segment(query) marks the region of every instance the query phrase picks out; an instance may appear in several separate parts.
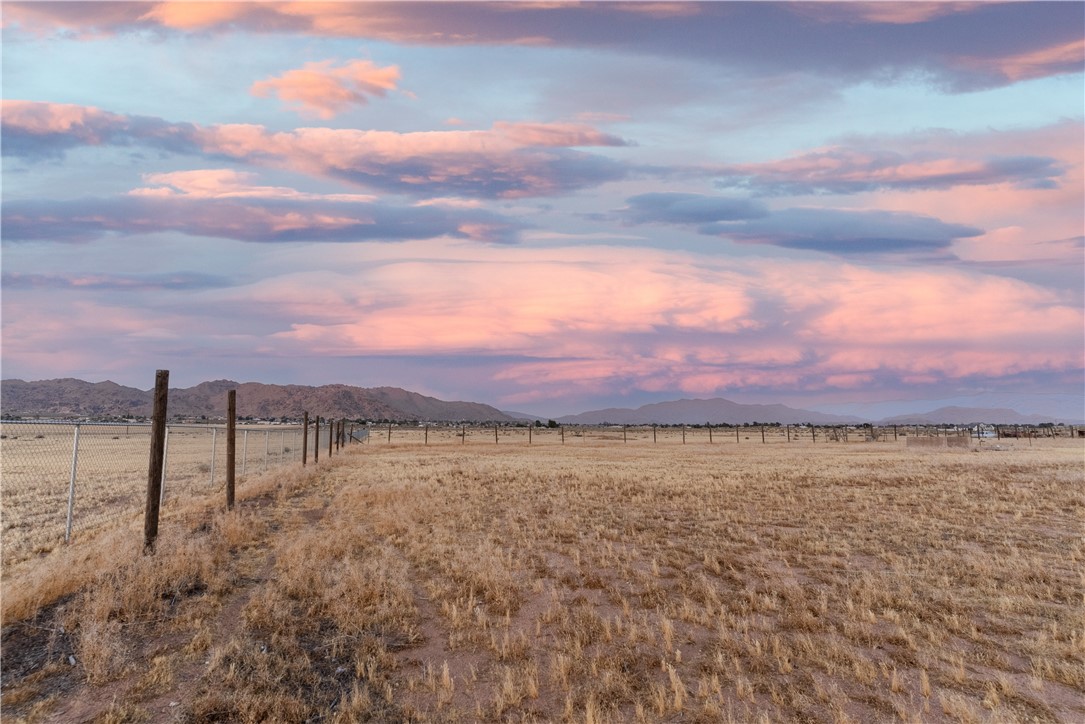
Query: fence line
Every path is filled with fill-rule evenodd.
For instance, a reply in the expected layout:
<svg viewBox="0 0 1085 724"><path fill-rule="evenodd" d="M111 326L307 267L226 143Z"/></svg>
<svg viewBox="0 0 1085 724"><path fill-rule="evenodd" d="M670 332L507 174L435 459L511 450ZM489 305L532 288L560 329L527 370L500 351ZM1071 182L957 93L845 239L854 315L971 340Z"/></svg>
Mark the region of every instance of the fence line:
<svg viewBox="0 0 1085 724"><path fill-rule="evenodd" d="M879 426L857 425L728 425L724 424L678 425L560 425L556 427L527 425L474 425L443 423L401 424L381 423L379 427L370 426L369 440L384 445L409 444L432 445L455 444L495 444L518 442L528 445L552 445L617 442L666 445L673 444L746 445L854 443L896 443L903 447L908 438L958 438L975 442L1016 437L1040 438L1085 436L1085 430L1069 426L1055 427L1028 427L1007 425L954 426L950 425L893 425Z"/></svg>
<svg viewBox="0 0 1085 724"><path fill-rule="evenodd" d="M137 518L147 504L148 452L151 441L151 423L125 423L0 420L0 474L3 480L2 517L3 566L49 551L59 543L77 540L106 527ZM206 494L224 487L221 458L225 451L225 425L171 423L166 426L163 447L163 465L157 503L164 510L190 496ZM237 425L242 435L241 460L237 461L238 480L295 462L302 437L300 425ZM263 446L247 445L249 433L265 437ZM330 423L321 419L322 434L330 430ZM316 435L308 435L311 445Z"/></svg>
<svg viewBox="0 0 1085 724"><path fill-rule="evenodd" d="M3 478L3 566L52 549L58 543L71 541L108 525L135 518L143 502L151 428L150 423L118 423L0 420L0 472ZM1081 427L991 426L808 426L778 425L735 426L719 425L667 426L628 425L540 426L442 424L355 426L314 416L312 426L251 424L237 426L242 435L240 477L245 479L251 462L256 473L299 461L317 463L326 434L329 455L347 443L442 445L521 444L535 446L621 443L651 445L704 444L722 448L732 445L895 443L903 448L910 437L952 437L991 441L1018 438L1067 437L1085 435ZM166 425L162 454L163 462L158 501L161 508L186 496L214 492L219 482L219 446L226 442L222 424L173 423ZM271 439L278 432L278 445Z"/></svg>

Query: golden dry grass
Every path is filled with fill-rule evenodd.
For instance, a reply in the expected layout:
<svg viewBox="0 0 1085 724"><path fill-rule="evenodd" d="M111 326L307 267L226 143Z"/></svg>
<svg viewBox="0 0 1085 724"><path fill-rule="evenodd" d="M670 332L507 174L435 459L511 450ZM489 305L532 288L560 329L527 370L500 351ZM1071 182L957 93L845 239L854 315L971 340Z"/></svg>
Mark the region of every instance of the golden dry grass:
<svg viewBox="0 0 1085 724"><path fill-rule="evenodd" d="M173 521L155 557L138 555L138 538L94 541L76 566L59 552L5 587L4 716L74 721L111 716L115 720L247 721L324 719L332 721L1076 721L1085 719L1085 654L1082 528L1085 512L1081 442L1067 440L1003 442L1003 450L917 452L898 444L660 445L583 441L576 445L384 445L375 442L303 473L270 475L242 494L237 513L213 513L194 503ZM80 572L70 584L41 572L59 564Z"/></svg>

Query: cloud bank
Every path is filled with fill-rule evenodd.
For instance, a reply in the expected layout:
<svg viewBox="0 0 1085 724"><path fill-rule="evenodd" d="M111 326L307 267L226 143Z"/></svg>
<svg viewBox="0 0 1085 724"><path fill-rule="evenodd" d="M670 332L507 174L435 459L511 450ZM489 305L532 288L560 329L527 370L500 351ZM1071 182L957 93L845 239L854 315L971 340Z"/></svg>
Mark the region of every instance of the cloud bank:
<svg viewBox="0 0 1085 724"><path fill-rule="evenodd" d="M289 169L393 193L476 196L486 198L515 198L560 194L620 179L629 173L624 163L574 149L579 147L627 145L625 140L582 124L496 122L489 130L469 131L394 132L308 127L278 133L253 124L200 125L168 122L157 118L131 117L80 106L5 99L2 118L3 152L6 156L34 158L59 156L62 152L80 146L125 146L137 144L179 154L194 155Z"/></svg>

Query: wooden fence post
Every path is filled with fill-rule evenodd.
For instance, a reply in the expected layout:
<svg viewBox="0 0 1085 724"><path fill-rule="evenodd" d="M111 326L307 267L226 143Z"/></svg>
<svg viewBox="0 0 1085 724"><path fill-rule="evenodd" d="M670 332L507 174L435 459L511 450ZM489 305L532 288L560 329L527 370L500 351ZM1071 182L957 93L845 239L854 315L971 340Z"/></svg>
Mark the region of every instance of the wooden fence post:
<svg viewBox="0 0 1085 724"><path fill-rule="evenodd" d="M623 424L623 443L627 442L627 426Z"/></svg>
<svg viewBox="0 0 1085 724"><path fill-rule="evenodd" d="M565 443L565 439L564 426L561 426L560 429L561 437L561 441L564 446Z"/></svg>
<svg viewBox="0 0 1085 724"><path fill-rule="evenodd" d="M653 431L653 443L657 443L657 425L655 424L654 423L652 427Z"/></svg>
<svg viewBox="0 0 1085 724"><path fill-rule="evenodd" d="M761 427L761 434L763 445L766 441L765 436L765 427L763 424Z"/></svg>
<svg viewBox="0 0 1085 724"><path fill-rule="evenodd" d="M466 425L464 424L462 425L461 426L461 445L465 445L466 439Z"/></svg>
<svg viewBox="0 0 1085 724"><path fill-rule="evenodd" d="M236 459L236 390L228 390L227 395L227 429L226 452L226 504L228 510L233 510L235 501Z"/></svg>
<svg viewBox="0 0 1085 724"><path fill-rule="evenodd" d="M533 423L529 423L528 426L528 440L530 446L532 443L532 433Z"/></svg>
<svg viewBox="0 0 1085 724"><path fill-rule="evenodd" d="M710 422L705 424L706 425L708 429L709 441L711 445L713 443L712 428L712 427Z"/></svg>
<svg viewBox="0 0 1085 724"><path fill-rule="evenodd" d="M320 416L316 415L314 422L314 464L317 464L319 459L320 439Z"/></svg>
<svg viewBox="0 0 1085 724"><path fill-rule="evenodd" d="M158 531L162 475L164 464L165 431L166 427L169 370L157 370L155 384L152 418L151 443L149 459L147 492L144 527L144 553L153 553Z"/></svg>
<svg viewBox="0 0 1085 724"><path fill-rule="evenodd" d="M498 434L498 427L495 423L494 429L495 437L495 444L499 443Z"/></svg>
<svg viewBox="0 0 1085 724"><path fill-rule="evenodd" d="M429 428L428 423L426 426L425 424L424 435L424 444L428 446L428 432Z"/></svg>
<svg viewBox="0 0 1085 724"><path fill-rule="evenodd" d="M332 456L333 452L333 439L335 436L335 424L336 424L334 420L329 419L328 442L328 453L329 461Z"/></svg>
<svg viewBox="0 0 1085 724"><path fill-rule="evenodd" d="M790 425L786 425L786 429L787 439L788 442L791 442L790 429Z"/></svg>
<svg viewBox="0 0 1085 724"><path fill-rule="evenodd" d="M307 464L308 442L308 429L309 423L308 412L304 410L303 415L302 446L302 464L304 468Z"/></svg>
<svg viewBox="0 0 1085 724"><path fill-rule="evenodd" d="M683 425L682 430L682 444L686 444L686 427L687 426Z"/></svg>

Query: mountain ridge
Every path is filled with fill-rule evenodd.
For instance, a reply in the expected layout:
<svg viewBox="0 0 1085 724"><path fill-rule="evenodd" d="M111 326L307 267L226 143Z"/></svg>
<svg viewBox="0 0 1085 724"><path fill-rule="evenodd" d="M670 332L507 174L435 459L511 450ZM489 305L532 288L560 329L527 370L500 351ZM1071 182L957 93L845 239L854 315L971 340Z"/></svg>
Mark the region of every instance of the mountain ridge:
<svg viewBox="0 0 1085 724"><path fill-rule="evenodd" d="M386 386L367 388L338 383L318 386L282 385L219 379L202 382L190 388L170 388L170 416L224 418L227 389L238 390L238 415L263 418L300 418L303 411L324 417L378 420L453 422L522 422L550 418L519 412L505 412L484 403L442 400L400 388ZM649 404L636 408L614 407L551 418L563 424L725 424L762 423L835 425L872 423L882 425L972 424L976 423L1033 425L1055 422L1082 425L1081 421L1060 420L1040 415L1026 415L1009 408L971 408L948 406L925 412L893 416L874 421L854 416L828 414L779 404L744 404L718 397L709 399L683 399ZM7 415L94 418L150 416L153 391L123 386L111 381L91 383L71 377L27 382L20 379L0 380L0 408Z"/></svg>
<svg viewBox="0 0 1085 724"><path fill-rule="evenodd" d="M721 398L705 399L685 399L649 404L636 408L607 408L556 418L558 422L573 424L739 424L756 422L790 424L812 423L821 424L850 424L866 422L862 418L824 413L793 408L780 404L744 404Z"/></svg>
<svg viewBox="0 0 1085 724"><path fill-rule="evenodd" d="M239 383L231 380L211 380L186 388L170 388L168 410L170 417L224 417L226 412L226 391L237 389L238 416L265 418L300 418L303 412L333 418L483 422L509 422L513 419L491 406L476 402L446 401L394 387L365 388L342 384L316 386L294 385L277 385L254 382ZM72 378L28 382L18 379L0 380L0 406L5 414L71 417L150 416L154 390L145 391L108 381L93 383Z"/></svg>

